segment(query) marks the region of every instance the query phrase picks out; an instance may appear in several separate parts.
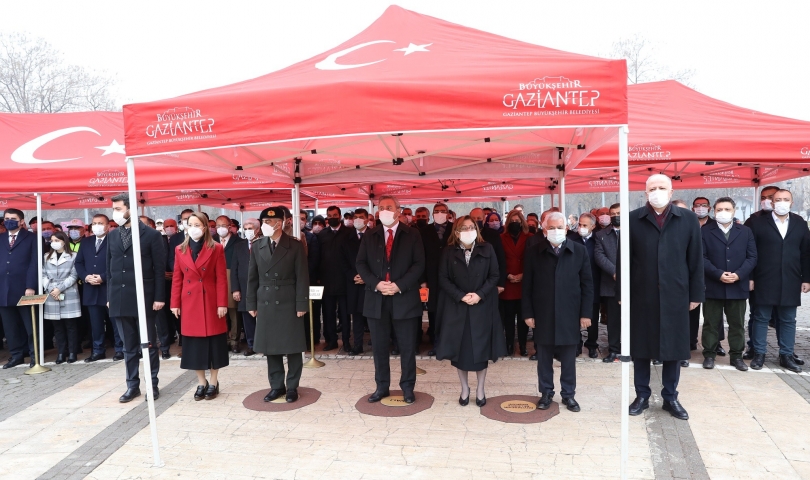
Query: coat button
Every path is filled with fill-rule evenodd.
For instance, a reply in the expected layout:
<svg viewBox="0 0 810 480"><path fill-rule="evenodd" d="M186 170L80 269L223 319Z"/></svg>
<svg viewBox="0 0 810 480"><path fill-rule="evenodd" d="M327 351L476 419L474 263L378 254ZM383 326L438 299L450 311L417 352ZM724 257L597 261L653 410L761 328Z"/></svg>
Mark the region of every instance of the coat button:
<svg viewBox="0 0 810 480"><path fill-rule="evenodd" d="M270 275L268 273L267 272L265 275L266 277Z"/></svg>
<svg viewBox="0 0 810 480"><path fill-rule="evenodd" d="M279 303L279 301L275 301L275 304L278 305Z"/></svg>
<svg viewBox="0 0 810 480"><path fill-rule="evenodd" d="M279 287L277 286L276 285L275 290L279 290Z"/></svg>
<svg viewBox="0 0 810 480"><path fill-rule="evenodd" d="M268 305L268 302L266 301L263 303L266 305Z"/></svg>
<svg viewBox="0 0 810 480"><path fill-rule="evenodd" d="M265 287L266 290L269 290L269 287Z"/></svg>
<svg viewBox="0 0 810 480"><path fill-rule="evenodd" d="M273 274L277 277L278 275L278 273Z"/></svg>

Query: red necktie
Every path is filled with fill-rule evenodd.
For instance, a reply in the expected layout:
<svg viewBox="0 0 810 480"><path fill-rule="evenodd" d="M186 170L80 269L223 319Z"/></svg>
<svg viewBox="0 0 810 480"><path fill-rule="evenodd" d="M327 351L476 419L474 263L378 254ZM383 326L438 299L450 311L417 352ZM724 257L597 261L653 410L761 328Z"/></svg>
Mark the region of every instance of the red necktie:
<svg viewBox="0 0 810 480"><path fill-rule="evenodd" d="M394 237L393 230L389 228L388 231L388 238L386 242L386 259L388 264L389 272L386 273L386 281L390 281L390 263Z"/></svg>
<svg viewBox="0 0 810 480"><path fill-rule="evenodd" d="M16 233L15 235L11 235L10 238L11 238L9 246L10 249L13 248L14 245L16 240Z"/></svg>

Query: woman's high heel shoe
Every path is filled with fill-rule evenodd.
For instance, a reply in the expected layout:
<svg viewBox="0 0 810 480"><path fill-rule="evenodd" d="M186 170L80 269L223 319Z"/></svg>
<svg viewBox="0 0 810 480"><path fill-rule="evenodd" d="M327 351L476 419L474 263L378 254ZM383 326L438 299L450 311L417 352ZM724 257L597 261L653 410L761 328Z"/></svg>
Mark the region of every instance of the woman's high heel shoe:
<svg viewBox="0 0 810 480"><path fill-rule="evenodd" d="M197 401L204 400L206 391L209 387L209 383L206 381L205 385L198 385L194 395L194 400Z"/></svg>
<svg viewBox="0 0 810 480"><path fill-rule="evenodd" d="M484 398L480 399L476 398L476 404L478 407L482 407L486 405L486 398L484 395Z"/></svg>
<svg viewBox="0 0 810 480"><path fill-rule="evenodd" d="M205 400L210 400L216 398L219 392L219 385L218 383L215 385L209 385L205 392Z"/></svg>
<svg viewBox="0 0 810 480"><path fill-rule="evenodd" d="M462 397L460 396L458 401L461 406L467 406L469 403L469 393L466 399L462 399Z"/></svg>

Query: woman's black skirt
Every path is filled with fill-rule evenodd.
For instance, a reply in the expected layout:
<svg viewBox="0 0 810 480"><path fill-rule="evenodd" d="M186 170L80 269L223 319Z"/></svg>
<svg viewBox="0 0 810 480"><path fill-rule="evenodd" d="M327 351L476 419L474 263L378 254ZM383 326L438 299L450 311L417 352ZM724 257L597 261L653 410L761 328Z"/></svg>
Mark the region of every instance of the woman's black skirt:
<svg viewBox="0 0 810 480"><path fill-rule="evenodd" d="M207 337L197 337L183 336L183 342L181 362L181 369L196 370L219 369L229 365L229 356L227 340L227 333L223 333L218 335Z"/></svg>

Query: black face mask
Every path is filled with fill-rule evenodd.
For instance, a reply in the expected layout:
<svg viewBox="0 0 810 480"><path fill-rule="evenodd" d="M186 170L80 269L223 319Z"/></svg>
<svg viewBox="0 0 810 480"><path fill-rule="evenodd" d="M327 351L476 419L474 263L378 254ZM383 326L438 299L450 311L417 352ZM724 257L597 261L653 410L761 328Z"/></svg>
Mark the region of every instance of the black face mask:
<svg viewBox="0 0 810 480"><path fill-rule="evenodd" d="M484 222L482 221L478 221L476 222L480 230L484 228Z"/></svg>
<svg viewBox="0 0 810 480"><path fill-rule="evenodd" d="M529 226L528 229L530 234L536 234L537 232L537 227L533 226Z"/></svg>
<svg viewBox="0 0 810 480"><path fill-rule="evenodd" d="M517 235L521 232L522 228L521 224L518 222L510 222L507 226L507 230L509 234L514 236Z"/></svg>
<svg viewBox="0 0 810 480"><path fill-rule="evenodd" d="M426 226L428 225L428 221L425 219L417 219L416 222L417 226L421 228Z"/></svg>
<svg viewBox="0 0 810 480"><path fill-rule="evenodd" d="M615 227L619 227L620 225L620 217L618 216L614 216L612 217L611 218L611 225L613 225Z"/></svg>
<svg viewBox="0 0 810 480"><path fill-rule="evenodd" d="M339 218L330 218L326 220L328 221L327 222L330 227L334 228L338 227L341 223L341 219Z"/></svg>

